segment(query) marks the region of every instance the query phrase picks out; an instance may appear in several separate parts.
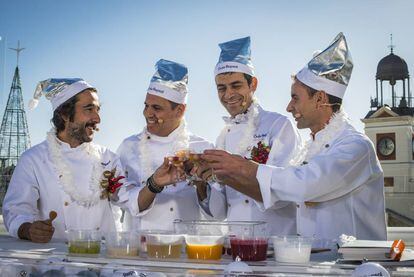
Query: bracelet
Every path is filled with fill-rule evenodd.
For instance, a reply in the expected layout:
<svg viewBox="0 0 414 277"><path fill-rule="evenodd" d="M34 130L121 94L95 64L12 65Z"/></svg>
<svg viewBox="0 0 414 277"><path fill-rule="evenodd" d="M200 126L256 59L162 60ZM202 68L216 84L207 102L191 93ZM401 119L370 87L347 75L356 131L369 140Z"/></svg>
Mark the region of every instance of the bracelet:
<svg viewBox="0 0 414 277"><path fill-rule="evenodd" d="M162 191L164 188L165 187L161 187L157 185L156 184L154 180L154 178L152 174L147 180L146 185L151 192L156 194L162 192Z"/></svg>

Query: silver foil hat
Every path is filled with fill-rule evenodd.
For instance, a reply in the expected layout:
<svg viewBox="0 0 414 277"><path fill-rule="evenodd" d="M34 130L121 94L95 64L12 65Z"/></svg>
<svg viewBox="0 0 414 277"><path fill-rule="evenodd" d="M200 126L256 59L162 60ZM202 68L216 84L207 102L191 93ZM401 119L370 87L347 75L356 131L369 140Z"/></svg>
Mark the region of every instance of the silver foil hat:
<svg viewBox="0 0 414 277"><path fill-rule="evenodd" d="M250 37L246 37L218 44L221 50L219 60L215 69L215 75L228 72L239 72L248 74L254 77L254 67L251 60L251 50L250 46L251 42Z"/></svg>
<svg viewBox="0 0 414 277"><path fill-rule="evenodd" d="M187 88L188 80L188 71L187 67L181 64L171 61L161 59L155 64L156 70L153 76L150 83L147 93L159 96L167 99L176 103L182 104L186 102L186 97L188 92Z"/></svg>
<svg viewBox="0 0 414 277"><path fill-rule="evenodd" d="M351 56L345 37L343 33L339 33L326 49L314 56L304 69L298 72L296 76L303 83L317 90L322 90L329 94L333 95L342 99L344 95L347 86L348 86L353 67L353 62Z"/></svg>
<svg viewBox="0 0 414 277"><path fill-rule="evenodd" d="M53 110L54 110L75 95L81 92L86 89L96 89L80 78L52 78L39 82L35 90L33 98L29 103L29 108L34 109L38 104L39 98L43 95L52 102Z"/></svg>

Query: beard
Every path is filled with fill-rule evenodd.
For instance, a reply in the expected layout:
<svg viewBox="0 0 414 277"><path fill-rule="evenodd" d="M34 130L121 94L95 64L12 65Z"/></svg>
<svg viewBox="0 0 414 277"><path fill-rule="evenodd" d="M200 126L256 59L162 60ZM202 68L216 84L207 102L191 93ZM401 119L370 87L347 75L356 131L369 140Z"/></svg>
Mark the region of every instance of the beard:
<svg viewBox="0 0 414 277"><path fill-rule="evenodd" d="M91 142L93 138L93 133L90 135L88 135L86 127L91 127L96 130L96 123L90 122L79 123L69 122L68 129L68 136L77 141L81 144L85 142Z"/></svg>

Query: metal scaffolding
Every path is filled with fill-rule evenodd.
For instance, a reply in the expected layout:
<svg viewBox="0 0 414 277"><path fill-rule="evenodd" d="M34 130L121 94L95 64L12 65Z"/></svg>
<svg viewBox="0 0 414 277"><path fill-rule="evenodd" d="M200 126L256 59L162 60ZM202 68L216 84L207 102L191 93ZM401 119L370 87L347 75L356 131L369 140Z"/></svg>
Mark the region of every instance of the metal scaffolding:
<svg viewBox="0 0 414 277"><path fill-rule="evenodd" d="M19 53L24 49L18 44L18 48L10 48L17 52L17 64L3 117L0 129L0 205L1 205L11 177L14 169L21 154L30 147L30 140L22 93L19 71L18 62Z"/></svg>

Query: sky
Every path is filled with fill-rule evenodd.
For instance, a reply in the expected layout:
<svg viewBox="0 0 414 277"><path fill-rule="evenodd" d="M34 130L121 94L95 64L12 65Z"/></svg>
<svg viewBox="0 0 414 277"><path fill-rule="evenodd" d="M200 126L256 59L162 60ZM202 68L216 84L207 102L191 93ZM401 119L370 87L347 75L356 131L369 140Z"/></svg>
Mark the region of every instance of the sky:
<svg viewBox="0 0 414 277"><path fill-rule="evenodd" d="M414 72L414 1L406 0L387 1L383 0L322 1L312 0L266 1L220 0L198 1L183 0L169 1L153 0L149 1L127 0L118 1L84 0L59 1L51 0L0 0L0 83L0 113L2 117L16 64L16 54L9 47L16 48L18 39L25 49L21 54L19 64L25 107L31 98L37 83L42 80L54 77L80 77L97 87L102 105L100 131L95 137L95 141L115 151L123 139L142 130L146 123L142 114L146 92L157 61L162 58L185 64L189 70L189 97L186 114L189 129L194 133L211 141L215 140L223 126L222 116L227 113L218 101L213 72L219 56L219 43L247 36L251 37L252 57L259 83L256 94L265 109L281 113L293 118L285 110L290 98L291 75L301 69L310 59L315 50L324 49L339 32L344 32L354 61L353 74L344 99L344 107L357 129L363 132L363 125L360 121L370 109L370 97L375 95L375 77L378 61L390 53L390 34L393 34L394 53L405 59L410 72ZM52 108L50 102L43 98L36 110L26 111L32 146L45 140L46 133L51 127ZM386 96L390 95L390 89L384 84ZM301 131L302 135L307 139L307 131Z"/></svg>

